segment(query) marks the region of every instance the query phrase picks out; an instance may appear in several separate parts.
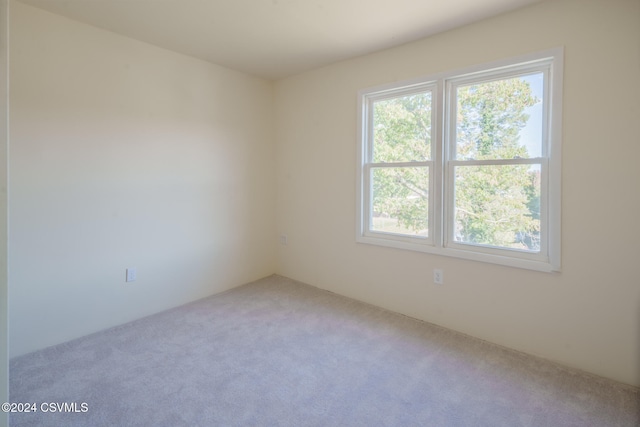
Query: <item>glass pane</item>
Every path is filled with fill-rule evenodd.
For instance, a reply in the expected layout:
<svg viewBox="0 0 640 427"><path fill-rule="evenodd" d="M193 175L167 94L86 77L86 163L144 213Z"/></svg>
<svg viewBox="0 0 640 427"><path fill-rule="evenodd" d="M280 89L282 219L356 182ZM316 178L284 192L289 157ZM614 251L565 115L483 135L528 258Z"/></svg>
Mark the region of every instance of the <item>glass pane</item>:
<svg viewBox="0 0 640 427"><path fill-rule="evenodd" d="M537 252L540 250L540 194L541 188L540 165L493 165L489 166L455 166L455 217L454 240L463 243L475 244Z"/></svg>
<svg viewBox="0 0 640 427"><path fill-rule="evenodd" d="M544 73L538 73L524 76L457 87L456 93L457 101L456 136L456 159L461 160L505 159L538 157L542 156L543 132L543 92Z"/></svg>
<svg viewBox="0 0 640 427"><path fill-rule="evenodd" d="M428 211L429 173L427 167L404 167L390 168L376 168L372 169L373 192L372 197L372 217L371 230L406 235L428 237Z"/></svg>
<svg viewBox="0 0 640 427"><path fill-rule="evenodd" d="M431 92L424 92L374 102L373 121L374 146L373 151L373 162L400 162L429 160L431 156Z"/></svg>

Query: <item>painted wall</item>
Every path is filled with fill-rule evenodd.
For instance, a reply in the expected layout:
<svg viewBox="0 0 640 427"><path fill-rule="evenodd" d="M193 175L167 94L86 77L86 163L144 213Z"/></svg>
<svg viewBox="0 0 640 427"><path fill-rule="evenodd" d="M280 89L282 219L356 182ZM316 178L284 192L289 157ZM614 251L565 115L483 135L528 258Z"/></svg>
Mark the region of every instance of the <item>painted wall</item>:
<svg viewBox="0 0 640 427"><path fill-rule="evenodd" d="M288 245L279 247L279 274L497 343L629 384L640 385L640 279L636 269L640 243L639 140L637 129L640 113L640 3L636 0L552 0L400 47L318 69L276 82L277 182L277 231L288 236ZM355 243L357 91L363 88L557 47L565 46L562 233L562 273L549 274ZM442 287L432 283L433 268L443 268L445 283Z"/></svg>
<svg viewBox="0 0 640 427"><path fill-rule="evenodd" d="M12 1L11 21L10 226L11 356L15 356L125 322L272 274L275 269L275 192L272 83L85 25ZM125 268L137 267L138 281L125 284Z"/></svg>
<svg viewBox="0 0 640 427"><path fill-rule="evenodd" d="M7 158L8 136L8 22L9 11L8 0L0 0L0 403L9 401L8 361L9 357L8 342L8 289L7 266L8 255L7 228ZM8 425L8 414L0 413L0 427Z"/></svg>

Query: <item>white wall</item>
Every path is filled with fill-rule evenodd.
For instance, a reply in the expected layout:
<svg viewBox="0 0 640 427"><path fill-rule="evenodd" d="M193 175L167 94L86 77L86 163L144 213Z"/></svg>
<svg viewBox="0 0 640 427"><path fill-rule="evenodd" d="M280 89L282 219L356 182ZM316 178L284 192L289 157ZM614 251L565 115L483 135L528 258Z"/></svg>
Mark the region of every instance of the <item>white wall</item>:
<svg viewBox="0 0 640 427"><path fill-rule="evenodd" d="M552 0L400 47L337 64L279 81L276 86L277 182L277 232L288 234L288 245L279 247L279 273L323 288L510 347L629 384L640 385L640 281L637 269L640 240L640 193L637 188L640 181L640 142L637 129L640 116L640 3L636 0ZM563 171L562 274L548 274L355 243L356 113L358 89L551 48L565 46ZM432 272L435 267L444 269L445 286L432 284Z"/></svg>
<svg viewBox="0 0 640 427"><path fill-rule="evenodd" d="M0 403L9 400L8 360L9 356L8 343L8 305L7 254L8 250L7 233L7 158L8 136L8 18L8 0L0 0ZM8 414L0 413L0 427L8 425Z"/></svg>
<svg viewBox="0 0 640 427"><path fill-rule="evenodd" d="M84 25L13 1L11 16L10 243L10 348L12 357L125 322L272 274L275 269L275 192L272 83ZM126 267L137 267L138 281L131 283L124 282Z"/></svg>

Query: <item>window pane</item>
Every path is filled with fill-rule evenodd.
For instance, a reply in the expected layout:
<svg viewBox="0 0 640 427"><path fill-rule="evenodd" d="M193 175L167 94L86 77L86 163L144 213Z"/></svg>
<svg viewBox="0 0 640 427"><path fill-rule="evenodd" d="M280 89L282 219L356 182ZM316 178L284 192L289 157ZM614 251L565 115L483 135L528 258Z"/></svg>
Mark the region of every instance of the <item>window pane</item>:
<svg viewBox="0 0 640 427"><path fill-rule="evenodd" d="M405 167L389 168L376 168L372 169L373 192L372 197L372 217L371 230L399 234L424 237L428 237L428 203L429 173L427 167Z"/></svg>
<svg viewBox="0 0 640 427"><path fill-rule="evenodd" d="M456 166L454 186L455 210L454 239L457 242L523 250L533 252L540 252L540 165L492 165L490 166Z"/></svg>
<svg viewBox="0 0 640 427"><path fill-rule="evenodd" d="M422 161L431 159L431 92L425 92L374 102L373 121L374 144L373 151L373 162L393 162Z"/></svg>
<svg viewBox="0 0 640 427"><path fill-rule="evenodd" d="M456 130L456 160L469 160L527 158L540 157L542 153L543 135L543 92L544 73L537 73L524 76L457 87L456 95L457 107Z"/></svg>

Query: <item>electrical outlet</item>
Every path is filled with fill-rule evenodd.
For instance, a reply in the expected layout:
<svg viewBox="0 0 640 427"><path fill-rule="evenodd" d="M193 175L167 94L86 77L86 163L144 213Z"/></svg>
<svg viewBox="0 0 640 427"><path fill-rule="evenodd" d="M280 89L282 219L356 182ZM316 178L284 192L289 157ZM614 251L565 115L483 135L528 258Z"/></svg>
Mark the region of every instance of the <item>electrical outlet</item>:
<svg viewBox="0 0 640 427"><path fill-rule="evenodd" d="M136 268L127 268L126 271L126 282L132 282L136 280L137 278L137 272Z"/></svg>
<svg viewBox="0 0 640 427"><path fill-rule="evenodd" d="M443 270L441 269L434 269L433 274L433 280L435 284L443 285Z"/></svg>

